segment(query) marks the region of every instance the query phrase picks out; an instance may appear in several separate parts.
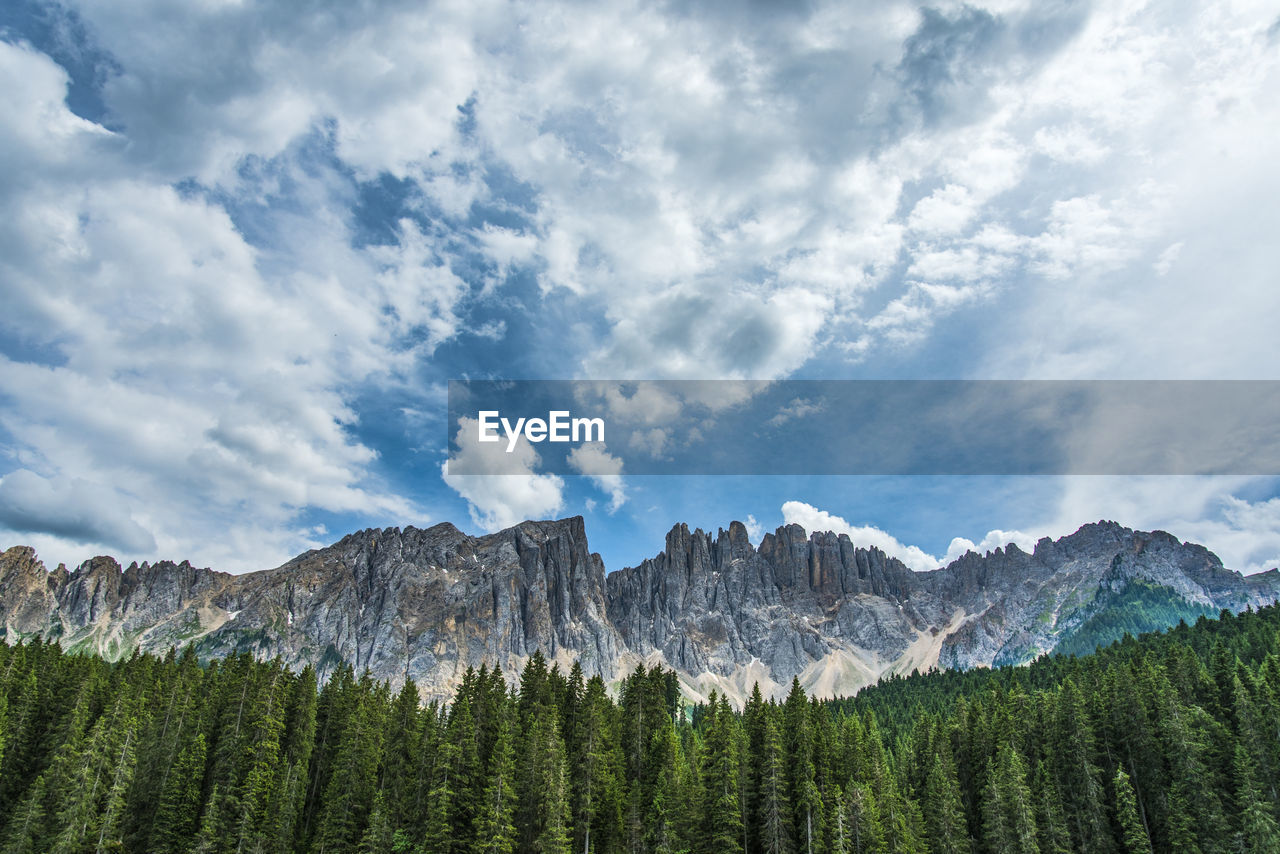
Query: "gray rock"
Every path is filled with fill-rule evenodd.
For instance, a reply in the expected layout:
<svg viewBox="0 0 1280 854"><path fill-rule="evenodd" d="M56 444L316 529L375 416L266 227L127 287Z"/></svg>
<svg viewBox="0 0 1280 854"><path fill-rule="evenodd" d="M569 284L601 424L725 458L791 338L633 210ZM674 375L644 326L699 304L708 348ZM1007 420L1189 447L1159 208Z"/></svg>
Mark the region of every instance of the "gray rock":
<svg viewBox="0 0 1280 854"><path fill-rule="evenodd" d="M986 555L967 554L941 570L918 574L875 548L857 548L847 536L783 526L753 548L740 522L712 535L677 524L655 557L607 576L601 558L589 550L582 517L527 523L490 535L472 538L451 525L364 530L270 570L236 576L169 562L121 567L110 557L95 557L73 570L47 571L29 547L17 546L0 555L0 631L11 641L37 636L111 657L192 645L203 659L241 652L314 667L323 679L343 660L397 687L412 677L426 696L447 696L469 667L487 663L513 676L536 649L566 670L576 660L585 673L614 681L641 661L676 668L688 696L704 696L713 689L740 700L757 680L767 693L784 693L794 676L819 695L848 694L890 672L1024 662L1051 649L1137 580L1163 589L1190 607L1239 610L1273 601L1280 592L1280 571L1245 577L1224 568L1215 554L1163 532L1139 533L1110 522L1091 524L1057 541L1042 540L1030 555L1012 545Z"/></svg>

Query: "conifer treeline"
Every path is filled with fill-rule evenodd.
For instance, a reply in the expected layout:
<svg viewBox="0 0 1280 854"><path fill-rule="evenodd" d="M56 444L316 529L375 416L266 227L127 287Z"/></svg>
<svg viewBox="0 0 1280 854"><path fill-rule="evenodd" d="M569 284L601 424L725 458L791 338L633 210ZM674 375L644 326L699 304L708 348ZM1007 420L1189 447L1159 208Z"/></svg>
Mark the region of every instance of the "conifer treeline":
<svg viewBox="0 0 1280 854"><path fill-rule="evenodd" d="M201 667L191 655L136 656L115 665L37 641L0 649L0 852L253 852L481 854L573 852L787 854L818 852L1278 852L1277 792L1280 787L1280 609L1273 607L1121 643L1088 658L1049 658L1025 668L895 678L845 701L817 702L795 684L784 703L764 702L757 691L739 714L722 698L684 711L673 673L641 668L623 681L615 702L600 679L549 669L541 655L530 660L515 689L488 668L469 673L452 704L422 706L412 683L398 693L342 667L318 690L315 676L242 655Z"/></svg>

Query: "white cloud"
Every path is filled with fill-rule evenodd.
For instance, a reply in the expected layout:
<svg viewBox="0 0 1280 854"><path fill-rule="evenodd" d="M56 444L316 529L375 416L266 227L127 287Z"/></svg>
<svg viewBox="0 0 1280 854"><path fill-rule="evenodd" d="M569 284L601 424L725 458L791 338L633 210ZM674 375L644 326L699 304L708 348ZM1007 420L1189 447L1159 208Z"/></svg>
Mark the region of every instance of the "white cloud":
<svg viewBox="0 0 1280 854"><path fill-rule="evenodd" d="M200 8L176 19L155 2L125 5L84 1L78 11L94 38L121 66L103 94L129 136L131 163L227 186L247 156L272 157L321 124L331 123L337 156L361 178L386 172L409 178L426 199L460 219L489 197L480 162L488 158L535 194L529 227L477 226L472 237L500 268L531 264L548 290L564 289L604 307L607 335L596 349L570 354L581 375L780 377L801 367L832 337L839 347L903 344L842 321L867 315L861 300L876 288L893 300L912 289L893 269L904 249L913 277L983 279L1021 270L1026 289L1102 270L1128 269L1161 229L1152 219L1166 203L1143 204L1152 180L1186 181L1165 167L1195 157L1241 122L1239 139L1262 139L1273 115L1274 52L1267 49L1268 17L1247 6L1188 12L1128 4L1067 12L1024 4L987 4L999 33L1040 33L994 54L948 54L983 16L971 10L922 13L900 3L859 8L829 2L791 11L672 10L628 2L580 8L545 1L515 9L486 2L328 10L299 28L295 16L260 7ZM965 233L995 227L1024 237L1014 257L984 257ZM939 79L905 79L884 72L924 48ZM946 122L913 121L919 98L950 98ZM753 329L760 351L748 360L728 330ZM900 208L903 186L938 188L905 212ZM717 324L707 335L680 334L684 314ZM927 25L955 28L955 40L912 31ZM1054 161L1053 170L1030 170L1036 153ZM909 227L929 240L904 246Z"/></svg>
<svg viewBox="0 0 1280 854"><path fill-rule="evenodd" d="M660 384L652 382L641 382L633 384L620 384L600 382L589 382L574 385L580 399L593 405L603 404L610 418L629 423L650 424L668 423L676 418L681 410L681 401Z"/></svg>
<svg viewBox="0 0 1280 854"><path fill-rule="evenodd" d="M450 474L448 460L441 465L443 481L467 501L472 521L483 530L491 532L512 526L528 519L545 519L559 513L563 507L563 480L555 475L536 473L540 461L537 452L521 433L513 452L508 452L502 443L462 442L460 436L473 434L479 426L476 419L461 417L459 421L459 446L461 450L455 458L457 465L471 473L465 474Z"/></svg>
<svg viewBox="0 0 1280 854"><path fill-rule="evenodd" d="M912 230L929 235L942 235L956 233L963 229L977 213L977 205L966 187L955 184L949 184L916 203L909 217L908 224Z"/></svg>
<svg viewBox="0 0 1280 854"><path fill-rule="evenodd" d="M1153 268L1159 276L1166 276L1176 263L1183 247L1183 242L1179 241L1171 244L1162 251L1153 265Z"/></svg>
<svg viewBox="0 0 1280 854"><path fill-rule="evenodd" d="M102 544L133 553L149 553L155 549L155 538L134 520L127 508L133 503L116 489L75 479L48 480L23 468L0 478L0 526L17 531L31 531L49 534L82 544Z"/></svg>
<svg viewBox="0 0 1280 854"><path fill-rule="evenodd" d="M1101 162L1109 153L1109 149L1104 145L1098 143L1081 124L1072 124L1067 126L1044 127L1036 131L1033 138L1033 144L1037 151L1055 160L1070 164L1092 165Z"/></svg>
<svg viewBox="0 0 1280 854"><path fill-rule="evenodd" d="M662 459L670 440L669 433L661 428L655 427L646 430L642 429L633 430L630 435L629 446L636 451L657 459Z"/></svg>
<svg viewBox="0 0 1280 854"><path fill-rule="evenodd" d="M774 427L779 427L791 420L820 412L825 408L824 403L820 400L816 402L808 398L795 398L788 404L780 409L775 415L768 419L765 423Z"/></svg>
<svg viewBox="0 0 1280 854"><path fill-rule="evenodd" d="M913 282L907 293L893 300L865 324L868 332L877 339L898 346L910 345L924 338L939 319L957 308L982 296L988 290L981 284L958 286Z"/></svg>
<svg viewBox="0 0 1280 854"><path fill-rule="evenodd" d="M488 254L492 258L505 270L514 265L529 263L534 257L539 244L536 236L511 229L499 227L486 223L477 236Z"/></svg>
<svg viewBox="0 0 1280 854"><path fill-rule="evenodd" d="M387 8L361 11L338 3L300 18L297 9L253 5L188 5L179 16L162 0L125 4L85 0L74 8L96 41L119 66L104 86L107 102L138 148L135 156L179 179L192 174L209 183L231 177L246 154L273 158L318 122L336 118L336 143L342 160L368 176L387 169L397 175L448 172L445 153L458 149L456 110L478 86L484 66L474 54L484 21L503 18L483 2L443 4L428 11Z"/></svg>
<svg viewBox="0 0 1280 854"><path fill-rule="evenodd" d="M114 63L100 94L114 132L75 116L65 107L66 73L31 48L0 43L0 272L6 297L3 331L21 344L0 373L13 468L26 468L55 483L129 484L134 518L166 549L204 561L242 549L281 558L312 536L296 518L301 508L416 518L417 508L371 476L377 453L357 438L356 391L404 381L466 322L469 298L494 296L514 269L534 271L544 294L567 300L589 333L556 339L566 372L587 376L779 378L804 369L827 350L857 359L919 345L957 307L990 304L999 332L955 358L959 370L987 376L1265 376L1280 359L1271 319L1280 313L1269 212L1280 189L1270 130L1280 121L1272 10L1252 5L1105 4L1069 12L1025 3L990 6L1002 33L1044 37L984 54L947 54L985 17L966 7L925 14L912 5L823 3L783 9L556 3L335 4L300 21L296 9L250 4L198 4L175 16L167 1L71 3L93 45ZM416 216L391 225L385 246L353 249L353 179L401 178ZM457 247L482 254L492 266L473 282ZM902 64L922 45L936 80ZM500 319L473 330L486 341L510 333ZM665 438L660 430L645 437L655 454Z"/></svg>
<svg viewBox="0 0 1280 854"><path fill-rule="evenodd" d="M1045 231L1031 241L1037 256L1031 265L1034 270L1052 279L1064 279L1084 273L1111 272L1138 256L1142 240L1147 237L1150 226L1146 223L1153 212L1148 209L1137 211L1125 209L1123 205L1107 205L1094 195L1057 201L1053 204ZM1151 200L1160 193L1157 187L1147 187L1142 194Z"/></svg>
<svg viewBox="0 0 1280 854"><path fill-rule="evenodd" d="M624 481L622 476L623 462L620 458L609 454L602 446L592 445L576 445L566 458L570 467L582 474L588 475L593 483L602 491L610 496L608 511L611 515L624 505L627 499Z"/></svg>
<svg viewBox="0 0 1280 854"><path fill-rule="evenodd" d="M270 257L247 243L222 207L131 171L117 137L71 115L62 101L67 78L45 55L0 42L0 69L27 94L0 130L0 145L24 179L0 197L0 273L6 288L5 332L44 349L47 358L0 360L0 391L12 402L0 414L24 468L41 472L53 494L64 494L72 483L129 491L130 515L154 543L118 519L97 540L124 551L123 558L185 557L228 570L258 569L283 560L315 541L295 520L304 507L422 522L412 503L385 490L368 473L377 453L351 436L356 419L342 388L392 375L451 334L458 283L445 269L430 266L419 235L406 232L397 255L351 251L345 224L321 207L298 229L286 218ZM66 519L46 503L34 502L21 532L66 530ZM24 144L22 135L31 127L62 129L39 148ZM77 561L81 541L68 535L52 557ZM400 343L411 332L420 338L414 347ZM43 507L44 521L29 515Z"/></svg>
<svg viewBox="0 0 1280 854"><path fill-rule="evenodd" d="M247 156L272 157L320 124L331 123L337 156L361 178L386 172L411 179L424 198L460 219L491 196L479 164L487 157L536 194L529 227L477 225L471 238L504 270L531 264L548 290L564 289L603 306L608 333L594 350L570 354L580 375L782 377L808 362L830 337L841 348L904 344L902 337L866 336L858 323L835 322L867 316L861 300L875 288L892 299L907 297L914 279L987 280L1021 270L1027 288L1105 270L1128 269L1160 229L1152 217L1167 204L1143 198L1168 165L1204 151L1205 129L1245 121L1240 138L1265 139L1274 62L1266 48L1267 17L1246 6L1195 13L1124 4L1071 13L1020 4L988 4L1000 33L1038 32L1044 40L1009 43L1007 54L947 54L983 16L951 9L925 16L913 7L825 4L777 13L697 9L685 14L627 1L584 9L546 1L517 9L462 2L356 11L336 6L301 29L293 16L246 6L165 16L157 2L127 5L85 1L78 11L96 40L121 65L103 94L129 135L132 162L227 186ZM884 73L922 48L940 77L906 80ZM994 227L1023 238L1006 256L980 252L976 233ZM908 118L919 98L951 98L947 121L921 124ZM900 209L903 186L937 187L907 211ZM956 41L911 31L926 25L955 28ZM684 333L685 316L715 325L701 335ZM905 249L911 278L898 280L894 264ZM1036 153L1053 160L1056 170L1029 170ZM736 329L761 345L744 354ZM904 246L909 227L928 240ZM1003 292L993 286L977 295L987 301Z"/></svg>
<svg viewBox="0 0 1280 854"><path fill-rule="evenodd" d="M1028 324L1053 316L1054 324L1039 324L1037 336L1006 338L986 359L985 371L1001 376L1237 379L1270 376L1262 366L1277 363L1277 345L1262 321L1280 309L1274 282L1275 244L1267 235L1268 207L1280 187L1273 151L1263 143L1280 117L1278 55L1264 47L1266 22L1259 6L1215 4L1189 14L1168 7L1115 5L1098 8L1078 40L1051 63L1025 95L1028 107L1059 117L1055 124L1105 152L1071 173L1078 186L1089 190L1056 199L1046 228L1029 244L1040 257L1032 267L1061 282L1059 287L1035 289L1013 323Z"/></svg>

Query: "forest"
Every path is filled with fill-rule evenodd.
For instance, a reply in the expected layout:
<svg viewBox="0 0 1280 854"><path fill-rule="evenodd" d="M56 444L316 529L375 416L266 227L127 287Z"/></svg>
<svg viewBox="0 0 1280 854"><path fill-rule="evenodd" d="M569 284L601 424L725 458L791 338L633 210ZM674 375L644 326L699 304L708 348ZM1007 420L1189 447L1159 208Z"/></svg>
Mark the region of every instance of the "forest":
<svg viewBox="0 0 1280 854"><path fill-rule="evenodd" d="M1060 852L1280 852L1276 794L1280 779L1280 608L1270 607L1122 640L1089 656L1047 656L1026 667L895 676L844 700L810 699L796 682L783 702L762 699L758 689L740 711L719 696L692 707L682 700L674 672L639 667L616 686L552 667L536 654L512 684L497 670L469 671L451 702L423 704L411 680L398 692L340 665L321 685L310 667L297 671L244 654L202 665L190 651L109 662L36 640L0 647L0 852L221 852L478 854L583 852L757 854L900 852L1056 854Z"/></svg>

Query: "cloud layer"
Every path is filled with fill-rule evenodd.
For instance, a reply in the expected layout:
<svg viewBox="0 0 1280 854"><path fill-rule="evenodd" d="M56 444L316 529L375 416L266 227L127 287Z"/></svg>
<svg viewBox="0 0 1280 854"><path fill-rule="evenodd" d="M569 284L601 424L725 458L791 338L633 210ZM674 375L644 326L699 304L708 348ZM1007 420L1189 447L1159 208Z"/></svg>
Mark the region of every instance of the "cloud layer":
<svg viewBox="0 0 1280 854"><path fill-rule="evenodd" d="M429 408L430 386L452 376L533 374L609 378L843 376L866 370L885 376L1267 378L1280 357L1270 319L1280 313L1269 213L1280 186L1271 129L1280 123L1274 10L1263 4L988 4L824 3L786 5L505 2L330 4L195 4L20 1L0 44L0 283L7 307L0 324L1 523L15 538L37 533L64 549L117 548L139 557L177 554L231 569L259 568L315 543L317 519L417 524L462 498L483 527L562 502L565 490L535 478L532 494L437 477L444 436L417 442L427 465L403 456L385 412ZM621 473L597 484L617 513L628 495ZM115 509L90 525L81 511L104 500ZM1204 512L1231 527L1225 498ZM411 463L431 484L396 480Z"/></svg>

